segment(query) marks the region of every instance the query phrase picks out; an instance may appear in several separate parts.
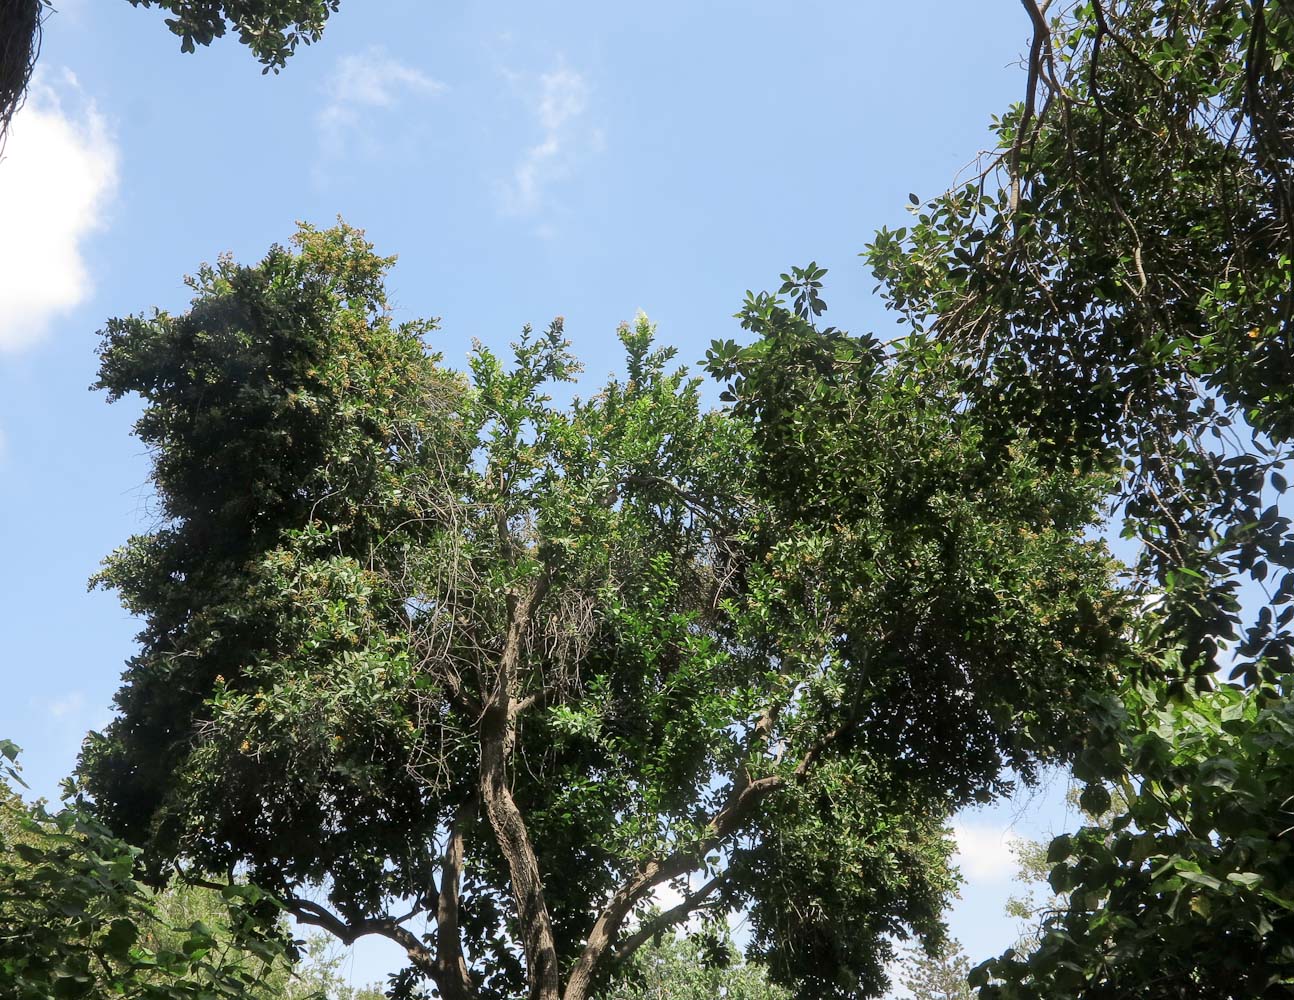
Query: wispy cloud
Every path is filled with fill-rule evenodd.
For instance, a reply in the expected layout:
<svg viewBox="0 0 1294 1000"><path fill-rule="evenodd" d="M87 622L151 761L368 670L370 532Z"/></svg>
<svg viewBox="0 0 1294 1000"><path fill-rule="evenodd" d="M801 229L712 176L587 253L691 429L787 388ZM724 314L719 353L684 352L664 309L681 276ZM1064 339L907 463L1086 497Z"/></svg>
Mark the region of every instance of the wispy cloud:
<svg viewBox="0 0 1294 1000"><path fill-rule="evenodd" d="M81 712L85 704L85 698L83 692L75 690L49 702L47 708L50 715L57 720L69 717L74 717Z"/></svg>
<svg viewBox="0 0 1294 1000"><path fill-rule="evenodd" d="M986 883L1000 883L1010 878L1015 873L1016 861L1010 846L1018 839L1004 827L980 823L957 823L954 827L954 836L958 848L954 860L968 881Z"/></svg>
<svg viewBox="0 0 1294 1000"><path fill-rule="evenodd" d="M116 188L119 153L105 119L81 91L73 74L65 73L55 82L42 75L31 89L27 103L16 116L0 164L0 220L4 220L0 250L0 351L18 350L39 341L55 317L86 300L93 286L83 255L83 244L90 234L105 224L108 208Z"/></svg>
<svg viewBox="0 0 1294 1000"><path fill-rule="evenodd" d="M369 120L375 111L393 111L407 96L432 97L444 92L446 86L418 69L400 62L380 46L372 46L362 52L341 57L327 85L328 100L317 116L321 144L330 155L340 155L358 138L366 146L372 146L372 135L368 128Z"/></svg>
<svg viewBox="0 0 1294 1000"><path fill-rule="evenodd" d="M562 65L554 70L539 76L537 90L532 100L532 114L541 131L540 141L528 147L515 167L511 178L504 190L503 209L510 214L532 214L542 207L546 187L569 173L583 153L600 145L601 133L587 125L589 86L583 75Z"/></svg>

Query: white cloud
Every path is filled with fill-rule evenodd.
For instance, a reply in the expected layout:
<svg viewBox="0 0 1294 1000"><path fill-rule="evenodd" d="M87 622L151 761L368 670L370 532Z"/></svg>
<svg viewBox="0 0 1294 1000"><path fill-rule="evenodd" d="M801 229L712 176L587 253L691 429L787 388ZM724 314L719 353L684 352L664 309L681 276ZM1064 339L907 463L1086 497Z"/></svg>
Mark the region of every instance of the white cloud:
<svg viewBox="0 0 1294 1000"><path fill-rule="evenodd" d="M372 46L361 53L342 57L330 85L330 92L334 104L347 104L357 106L390 107L396 103L402 91L434 95L445 90L444 84L430 78L420 71L399 62L388 55L381 46Z"/></svg>
<svg viewBox="0 0 1294 1000"><path fill-rule="evenodd" d="M968 881L981 883L1006 881L1014 875L1016 867L1015 857L1010 847L1018 838L1011 835L1005 827L980 823L958 823L954 826L953 832L958 848L954 860Z"/></svg>
<svg viewBox="0 0 1294 1000"><path fill-rule="evenodd" d="M567 68L561 68L540 76L540 93L537 105L537 114L542 127L550 133L559 132L571 121L586 111L588 87L582 75Z"/></svg>
<svg viewBox="0 0 1294 1000"><path fill-rule="evenodd" d="M541 207L544 189L551 182L567 175L581 152L600 143L600 133L585 126L589 87L582 74L568 68L561 67L539 77L537 94L533 100L532 113L542 132L542 139L525 151L504 191L504 209L513 214L531 214Z"/></svg>
<svg viewBox="0 0 1294 1000"><path fill-rule="evenodd" d="M85 700L83 692L78 690L70 692L64 696L49 702L48 707L49 714L57 719L78 715L84 706Z"/></svg>
<svg viewBox="0 0 1294 1000"><path fill-rule="evenodd" d="M334 155L342 153L351 140L363 134L366 117L376 109L393 109L406 95L436 96L446 89L445 85L415 68L402 63L391 56L380 46L372 46L360 53L342 56L327 86L328 102L317 116L321 142L326 150Z"/></svg>
<svg viewBox="0 0 1294 1000"><path fill-rule="evenodd" d="M681 903L684 897L682 892L668 882L657 885L652 891L652 902L662 910L668 910Z"/></svg>
<svg viewBox="0 0 1294 1000"><path fill-rule="evenodd" d="M658 885L653 889L651 902L662 911L667 911L684 901L683 884L677 886L672 882L666 882ZM687 934L696 932L701 929L703 922L701 913L693 912L687 919L676 926L676 931ZM686 878L686 892L694 892L703 880L698 873L693 873Z"/></svg>
<svg viewBox="0 0 1294 1000"><path fill-rule="evenodd" d="M119 152L104 118L84 95L69 72L55 86L43 75L33 84L26 105L16 114L0 164L0 218L3 222L3 236L0 240L0 351L21 349L41 339L53 318L85 301L93 287L82 253L84 240L105 223L108 205L116 189ZM72 111L65 108L65 102L78 105Z"/></svg>

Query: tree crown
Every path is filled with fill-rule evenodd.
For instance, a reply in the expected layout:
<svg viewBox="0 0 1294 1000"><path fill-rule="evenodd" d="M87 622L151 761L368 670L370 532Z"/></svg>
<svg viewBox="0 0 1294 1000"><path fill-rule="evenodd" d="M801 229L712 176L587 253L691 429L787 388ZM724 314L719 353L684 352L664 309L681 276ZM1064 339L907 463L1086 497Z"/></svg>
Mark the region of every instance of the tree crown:
<svg viewBox="0 0 1294 1000"><path fill-rule="evenodd" d="M755 953L806 998L880 991L891 935L940 935L939 914L953 886L943 823L949 809L1002 788L1005 769L1069 754L1084 692L1104 690L1126 648L1108 554L1088 539L1106 484L1076 469L1044 469L1027 435L991 448L935 345L917 338L893 357L841 331L820 331L770 297L744 320L757 339L746 348L717 343L710 362L732 403L712 411L644 316L620 329L627 370L590 396L558 406L550 388L577 373L559 318L541 335L527 328L506 359L479 345L465 375L443 369L421 340L434 323L394 324L381 289L387 266L355 229L311 230L250 268L225 259L199 273L189 311L111 321L104 335L100 388L146 399L136 432L151 447L163 524L112 554L101 576L146 623L118 701L123 715L88 745L82 764L104 815L161 857L249 875L286 898L296 915L348 939L375 932L401 942L412 960L405 986L429 976L445 996L558 995L581 1000L619 959L692 913L749 912ZM657 890L672 883L684 901L661 914L648 912ZM419 913L438 928L424 940L406 926Z"/></svg>

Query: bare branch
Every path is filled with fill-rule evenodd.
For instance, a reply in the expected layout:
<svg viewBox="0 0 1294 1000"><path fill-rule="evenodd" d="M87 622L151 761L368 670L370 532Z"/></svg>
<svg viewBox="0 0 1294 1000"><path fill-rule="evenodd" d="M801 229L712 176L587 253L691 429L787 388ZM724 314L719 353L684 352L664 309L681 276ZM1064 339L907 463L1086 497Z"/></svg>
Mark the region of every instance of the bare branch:
<svg viewBox="0 0 1294 1000"><path fill-rule="evenodd" d="M349 923L316 902L289 896L284 902L285 908L300 922L325 929L346 945L351 945L361 937L372 935L385 937L401 946L414 966L432 980L442 994L448 996L433 954L417 936L391 918L369 918Z"/></svg>
<svg viewBox="0 0 1294 1000"><path fill-rule="evenodd" d="M752 781L744 772L734 783L724 807L706 824L707 835L698 841L678 849L662 860L653 859L645 863L637 874L621 885L597 919L568 981L564 1000L585 1000L592 983L594 973L632 909L654 886L692 871L700 860L739 828L758 803L785 784L785 779L778 775L770 775Z"/></svg>
<svg viewBox="0 0 1294 1000"><path fill-rule="evenodd" d="M1009 158L1009 169L1011 181L1010 209L1014 213L1020 200L1020 180L1019 161L1028 129L1035 115L1038 82L1042 66L1044 49L1050 44L1050 30L1046 18L1046 9L1051 0L1045 0L1041 5L1033 0L1020 0L1033 23L1033 33L1027 67L1028 74L1025 99Z"/></svg>
<svg viewBox="0 0 1294 1000"><path fill-rule="evenodd" d="M628 936L614 952L613 961L619 963L625 960L644 944L658 934L685 920L703 905L708 897L728 879L729 873L725 871L717 874L701 887L683 898L680 903L646 921L632 934Z"/></svg>

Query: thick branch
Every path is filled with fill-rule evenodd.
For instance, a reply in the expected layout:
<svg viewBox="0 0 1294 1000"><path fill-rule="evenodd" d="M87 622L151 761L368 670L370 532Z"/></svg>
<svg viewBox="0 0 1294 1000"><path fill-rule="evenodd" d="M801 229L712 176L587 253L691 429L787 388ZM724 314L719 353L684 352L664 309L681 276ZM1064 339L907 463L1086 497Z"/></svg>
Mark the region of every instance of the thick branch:
<svg viewBox="0 0 1294 1000"><path fill-rule="evenodd" d="M700 888L684 897L682 901L669 909L644 922L633 934L628 936L615 951L613 960L617 963L622 962L641 946L658 934L685 920L703 904L706 900L729 876L726 871L716 875Z"/></svg>
<svg viewBox="0 0 1294 1000"><path fill-rule="evenodd" d="M358 938L369 935L383 936L403 947L412 964L434 982L442 995L449 996L433 954L416 935L390 918L367 918L349 924L321 905L312 901L291 897L284 901L285 908L299 921L326 930L346 945L352 945Z"/></svg>
<svg viewBox="0 0 1294 1000"><path fill-rule="evenodd" d="M459 919L460 882L464 850L464 826L475 807L474 796L461 806L449 829L442 869L436 916L437 964L441 972L440 991L446 1000L470 1000L477 995L463 953Z"/></svg>
<svg viewBox="0 0 1294 1000"><path fill-rule="evenodd" d="M597 919L567 983L565 1000L585 1000L590 990L595 972L634 906L657 885L688 873L696 867L698 861L739 828L758 803L785 784L785 779L777 775L766 776L753 781L744 775L735 781L725 806L708 822L706 835L699 841L677 850L664 859L653 859L645 863L637 874L621 885Z"/></svg>
<svg viewBox="0 0 1294 1000"><path fill-rule="evenodd" d="M1027 130L1035 114L1037 86L1042 65L1044 49L1050 45L1050 31L1046 18L1046 9L1051 0L1040 4L1032 0L1020 0L1033 24L1033 33L1027 67L1028 73L1025 100L1010 153L1009 166L1011 181L1011 192L1010 209L1014 212L1018 205L1020 196L1019 160Z"/></svg>
<svg viewBox="0 0 1294 1000"><path fill-rule="evenodd" d="M509 594L509 619L494 689L479 720L480 758L479 786L481 799L502 855L508 866L513 895L522 934L532 1000L558 1000L560 989L555 941L544 897L537 859L522 815L512 795L507 778L507 761L511 748L514 722L512 692L521 661L525 635L532 615L545 595L552 578L545 572L528 595Z"/></svg>

